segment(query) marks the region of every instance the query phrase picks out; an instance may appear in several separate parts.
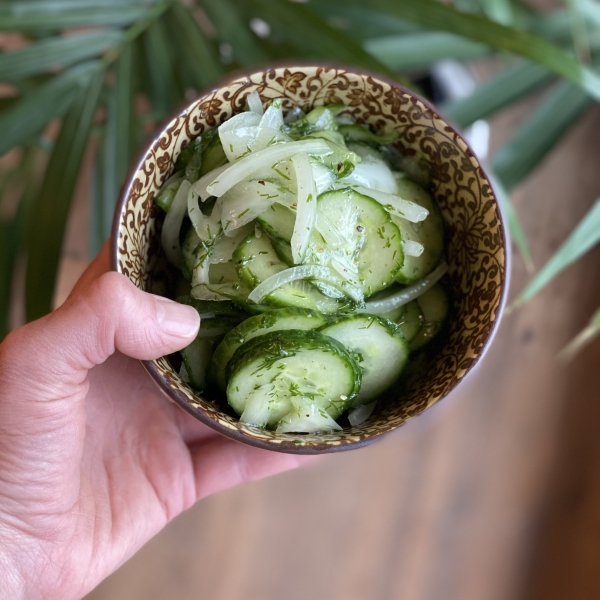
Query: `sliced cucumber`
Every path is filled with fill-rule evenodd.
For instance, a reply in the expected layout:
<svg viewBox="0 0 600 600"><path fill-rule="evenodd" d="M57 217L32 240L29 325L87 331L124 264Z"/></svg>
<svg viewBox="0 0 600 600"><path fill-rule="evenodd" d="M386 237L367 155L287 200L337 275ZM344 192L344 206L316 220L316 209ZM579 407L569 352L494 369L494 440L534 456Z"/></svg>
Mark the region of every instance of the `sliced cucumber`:
<svg viewBox="0 0 600 600"><path fill-rule="evenodd" d="M274 331L285 330L310 330L319 328L326 323L325 317L319 313L307 310L294 308L286 308L273 310L248 318L228 333L216 349L211 366L211 377L221 390L225 390L227 381L227 365L237 349L244 343L254 338Z"/></svg>
<svg viewBox="0 0 600 600"><path fill-rule="evenodd" d="M199 172L199 177L200 177L225 164L229 161L228 160L223 149L219 135L215 135L205 148L202 157L202 161Z"/></svg>
<svg viewBox="0 0 600 600"><path fill-rule="evenodd" d="M287 265L280 260L274 250L268 238L264 235L259 238L253 233L241 243L235 251L233 257L238 273L243 284L252 289L273 275L286 269ZM298 281L282 286L267 296L261 303L274 306L304 308L321 312L325 314L335 314L345 307L345 300L332 299L322 294L312 285L306 281Z"/></svg>
<svg viewBox="0 0 600 600"><path fill-rule="evenodd" d="M379 316L392 322L397 323L405 312L406 305L402 305L385 313L379 313ZM394 285L371 296L369 300L373 302L386 299L391 295L397 293L400 288L401 287L395 284Z"/></svg>
<svg viewBox="0 0 600 600"><path fill-rule="evenodd" d="M237 324L239 320L234 318L208 318L202 320L201 327L195 340L188 346L181 351L182 361L184 367L187 374L187 379L191 386L201 391L205 389L207 382L207 371L212 358L214 349L223 336L234 328Z"/></svg>
<svg viewBox="0 0 600 600"><path fill-rule="evenodd" d="M410 351L418 349L430 341L440 330L447 317L449 309L448 297L446 291L440 284L436 284L416 300L423 315L423 323L418 333L410 343Z"/></svg>
<svg viewBox="0 0 600 600"><path fill-rule="evenodd" d="M444 228L442 216L437 204L426 190L409 179L404 178L397 180L399 196L406 200L414 202L427 209L430 213L424 221L417 223L413 223L395 216L391 217L399 228L403 239L418 242L424 246L424 252L419 256L405 256L404 263L396 277L400 283L409 284L421 279L431 272L439 263L443 255L444 243Z"/></svg>
<svg viewBox="0 0 600 600"><path fill-rule="evenodd" d="M406 305L406 309L400 320L397 322L406 340L410 343L417 335L421 329L424 321L422 312L417 301L413 300Z"/></svg>
<svg viewBox="0 0 600 600"><path fill-rule="evenodd" d="M339 131L344 137L346 141L383 144L392 143L398 139L399 135L398 131L392 131L388 133L379 135L372 133L367 126L358 124L341 124L339 127Z"/></svg>
<svg viewBox="0 0 600 600"><path fill-rule="evenodd" d="M174 199L176 194L180 187L183 179L178 179L168 184L159 194L155 199L155 203L166 212L168 212Z"/></svg>
<svg viewBox="0 0 600 600"><path fill-rule="evenodd" d="M402 266L404 257L400 233L387 212L378 202L349 188L323 193L318 199L318 210L335 227L338 240L337 244L327 243L318 232L313 232L307 253L306 263L319 264L330 266L331 262L351 264L358 270L359 285L366 297L388 286Z"/></svg>
<svg viewBox="0 0 600 600"><path fill-rule="evenodd" d="M246 317L245 313L232 302L224 301L211 301L195 299L188 295L176 298L177 302L191 306L192 306L201 314L214 314L218 316L236 317L238 322Z"/></svg>
<svg viewBox="0 0 600 600"><path fill-rule="evenodd" d="M290 331L268 334L254 339L238 348L230 363L227 390L227 401L241 417L241 421L258 426L274 426L302 406L309 402L335 419L347 408L351 400L360 388L361 372L354 359L339 342L314 331Z"/></svg>
<svg viewBox="0 0 600 600"><path fill-rule="evenodd" d="M395 324L378 316L362 313L341 318L320 328L320 332L341 342L354 356L362 371L363 376L361 388L354 400L353 406L365 404L376 398L393 384L399 377L407 362L409 354L408 344Z"/></svg>
<svg viewBox="0 0 600 600"><path fill-rule="evenodd" d="M232 283L239 282L239 278L233 261L227 261L225 262L211 264L209 268L209 283L213 284Z"/></svg>
<svg viewBox="0 0 600 600"><path fill-rule="evenodd" d="M296 216L293 211L280 204L274 203L271 207L262 214L258 215L257 220L260 225L262 230L268 235L271 240L276 241L282 241L290 244L294 228Z"/></svg>

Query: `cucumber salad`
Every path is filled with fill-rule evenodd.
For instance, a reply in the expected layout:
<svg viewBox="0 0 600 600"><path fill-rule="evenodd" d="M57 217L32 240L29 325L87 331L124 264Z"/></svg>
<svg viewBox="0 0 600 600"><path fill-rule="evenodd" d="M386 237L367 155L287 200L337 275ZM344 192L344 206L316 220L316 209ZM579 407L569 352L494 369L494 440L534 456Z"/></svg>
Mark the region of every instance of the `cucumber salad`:
<svg viewBox="0 0 600 600"><path fill-rule="evenodd" d="M308 433L339 431L341 417L354 426L366 421L380 395L397 381L413 353L437 334L448 314L448 298L439 281L447 269L444 259L444 231L441 213L428 189L427 172L395 149L396 132L375 132L353 120L345 105L318 106L306 114L297 108L285 114L277 100L265 109L255 91L248 97L248 108L188 144L181 152L172 175L154 201L166 213L161 234L165 256L181 273L180 291L187 287L178 301L194 306L203 318L197 339L181 352L181 376L193 389L223 398L244 423L281 432Z"/></svg>

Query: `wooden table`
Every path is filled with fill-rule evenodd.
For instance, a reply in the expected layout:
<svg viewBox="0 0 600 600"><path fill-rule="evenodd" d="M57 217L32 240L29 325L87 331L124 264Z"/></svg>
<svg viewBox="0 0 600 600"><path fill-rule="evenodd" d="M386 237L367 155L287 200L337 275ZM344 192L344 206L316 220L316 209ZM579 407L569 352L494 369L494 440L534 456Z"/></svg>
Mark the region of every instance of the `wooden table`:
<svg viewBox="0 0 600 600"><path fill-rule="evenodd" d="M123 567L88 596L88 600L208 599L213 600L594 600L600 598L600 339L588 348L571 365L560 365L555 356L600 305L600 252L597 248L520 310L505 318L491 349L476 371L451 397L392 436L369 448L326 458L313 467L222 493L204 501L177 519ZM543 264L600 193L600 110L593 111L577 127L514 198L528 233L537 267ZM528 108L522 107L493 121L493 144L497 144ZM528 280L520 260L514 257L512 297ZM63 294L81 266L74 264L63 272Z"/></svg>

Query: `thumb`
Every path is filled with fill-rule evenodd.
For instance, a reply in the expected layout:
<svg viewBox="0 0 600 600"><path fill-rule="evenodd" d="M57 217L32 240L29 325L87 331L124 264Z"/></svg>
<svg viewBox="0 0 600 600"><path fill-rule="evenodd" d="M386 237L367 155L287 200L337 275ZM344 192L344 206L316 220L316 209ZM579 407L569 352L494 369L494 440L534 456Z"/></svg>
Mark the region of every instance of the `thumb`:
<svg viewBox="0 0 600 600"><path fill-rule="evenodd" d="M0 346L0 480L2 480L2 454L10 452L13 458L39 453L53 457L52 462L66 476L68 471L73 476L80 460L85 430L85 397L88 389L87 374L89 369L102 363L117 350L136 359L151 359L174 352L186 346L194 339L199 327L199 315L194 309L139 290L123 275L109 272L76 290L64 305L48 316L12 332Z"/></svg>

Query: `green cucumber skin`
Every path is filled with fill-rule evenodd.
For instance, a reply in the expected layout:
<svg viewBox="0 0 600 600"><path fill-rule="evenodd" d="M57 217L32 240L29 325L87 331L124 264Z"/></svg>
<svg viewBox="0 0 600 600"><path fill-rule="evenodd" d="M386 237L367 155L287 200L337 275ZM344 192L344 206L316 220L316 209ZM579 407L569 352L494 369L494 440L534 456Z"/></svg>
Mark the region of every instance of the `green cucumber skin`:
<svg viewBox="0 0 600 600"><path fill-rule="evenodd" d="M349 206L354 206L355 213L352 219L342 225L346 229L339 231L348 240L356 238L356 258L361 288L366 297L386 288L394 279L404 262L400 231L384 207L375 200L361 194L350 188L322 193L318 199L318 208L334 222L339 221L340 217ZM321 235L315 232L310 240L306 263L325 264L335 257L336 250L331 250L324 241Z"/></svg>
<svg viewBox="0 0 600 600"><path fill-rule="evenodd" d="M405 338L410 343L418 334L422 327L424 321L422 312L416 300L413 300L406 305L406 309L399 321L397 322Z"/></svg>
<svg viewBox="0 0 600 600"><path fill-rule="evenodd" d="M193 271L196 266L196 260L195 252L200 243L200 239L193 226L189 228L182 245L182 268L181 270L184 277L189 281L191 280Z"/></svg>
<svg viewBox="0 0 600 600"><path fill-rule="evenodd" d="M176 302L194 307L199 313L212 313L219 316L232 317L237 318L239 322L247 317L247 314L229 301L218 301L200 300L193 298L190 296L182 296L177 298L176 297Z"/></svg>
<svg viewBox="0 0 600 600"><path fill-rule="evenodd" d="M339 357L344 363L351 381L351 387L348 391L346 400L329 413L334 419L340 416L350 405L353 399L360 389L362 378L361 371L356 362L343 345L333 339L314 331L288 330L265 334L242 344L236 351L229 363L228 372L227 398L229 403L238 414L242 414L244 407L237 405L232 401L235 385L235 376L254 362L273 363L279 360L292 357L303 351L316 350L327 352Z"/></svg>
<svg viewBox="0 0 600 600"><path fill-rule="evenodd" d="M429 215L425 220L419 223L412 223L394 216L393 221L398 225L403 238L423 244L425 250L420 257L405 256L404 264L396 276L397 281L404 284L411 284L421 279L431 272L442 260L445 244L445 236L443 219L436 201L426 190L411 180L403 179L398 182L399 189L398 194L406 200L412 201L429 210Z"/></svg>
<svg viewBox="0 0 600 600"><path fill-rule="evenodd" d="M227 365L238 348L246 342L271 332L289 329L288 327L278 327L278 323L282 323L287 320L296 321L293 328L302 330L317 329L327 322L326 318L319 313L305 309L291 308L270 310L246 319L228 333L216 349L214 353L210 370L210 377L215 386L224 391L227 383Z"/></svg>
<svg viewBox="0 0 600 600"><path fill-rule="evenodd" d="M262 235L259 239L254 233L240 243L233 254L233 260L242 283L249 288L253 289L269 277L286 269L287 265L280 260L267 237ZM287 284L276 290L262 300L263 304L274 307L293 307L304 308L330 314L341 312L346 309L349 304L347 299L340 300L332 299L322 294L310 282L305 282L305 294L301 298L297 293L302 282Z"/></svg>
<svg viewBox="0 0 600 600"><path fill-rule="evenodd" d="M414 301L418 303L422 316L422 326L414 338L410 341L410 350L415 351L431 341L439 332L448 316L449 306L448 296L443 286L438 283Z"/></svg>
<svg viewBox="0 0 600 600"><path fill-rule="evenodd" d="M293 211L279 204L275 203L263 213L257 216L257 220L262 230L270 239L288 243L288 245L291 241L295 222L295 215Z"/></svg>
<svg viewBox="0 0 600 600"><path fill-rule="evenodd" d="M361 389L353 402L353 407L373 401L391 387L400 376L408 361L409 353L409 346L397 324L379 316L366 313L360 313L334 319L319 329L320 332L341 342L355 358L364 375ZM390 363L382 374L381 369L386 362ZM368 354L368 349L375 353Z"/></svg>

